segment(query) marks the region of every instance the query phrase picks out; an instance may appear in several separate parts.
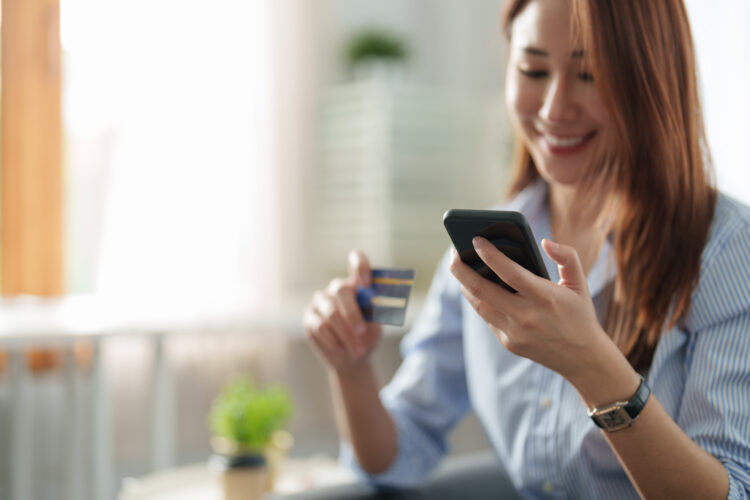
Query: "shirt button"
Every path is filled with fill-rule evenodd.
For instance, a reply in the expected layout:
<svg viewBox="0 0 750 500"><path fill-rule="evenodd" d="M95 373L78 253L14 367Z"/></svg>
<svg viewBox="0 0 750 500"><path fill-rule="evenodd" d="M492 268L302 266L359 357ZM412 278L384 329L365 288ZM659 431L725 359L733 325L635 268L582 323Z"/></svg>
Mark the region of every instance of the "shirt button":
<svg viewBox="0 0 750 500"><path fill-rule="evenodd" d="M541 408L547 410L545 409L549 409L552 405L552 401L551 398L547 397L545 397L541 399L540 404Z"/></svg>
<svg viewBox="0 0 750 500"><path fill-rule="evenodd" d="M547 481L546 480L543 484L543 489L545 493L553 493L554 491L554 485L551 483Z"/></svg>

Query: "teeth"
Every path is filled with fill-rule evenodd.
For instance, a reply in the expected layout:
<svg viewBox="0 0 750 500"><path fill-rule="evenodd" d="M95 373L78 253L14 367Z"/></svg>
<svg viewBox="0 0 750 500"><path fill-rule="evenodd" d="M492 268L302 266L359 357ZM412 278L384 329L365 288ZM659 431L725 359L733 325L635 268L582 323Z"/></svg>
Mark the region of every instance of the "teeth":
<svg viewBox="0 0 750 500"><path fill-rule="evenodd" d="M542 135L546 141L553 146L558 147L572 147L581 144L587 136L561 138L546 133Z"/></svg>

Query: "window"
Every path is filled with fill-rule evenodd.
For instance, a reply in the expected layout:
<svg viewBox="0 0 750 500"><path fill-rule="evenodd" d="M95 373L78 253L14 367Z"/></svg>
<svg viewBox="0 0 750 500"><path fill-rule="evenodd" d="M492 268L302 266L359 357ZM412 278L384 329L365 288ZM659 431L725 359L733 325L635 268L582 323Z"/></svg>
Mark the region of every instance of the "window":
<svg viewBox="0 0 750 500"><path fill-rule="evenodd" d="M750 96L747 91L750 86L750 32L746 29L750 18L750 4L744 0L726 0L719 2L705 2L701 0L686 0L691 21L698 62L707 134L717 172L718 188L750 204L750 192L746 189L750 184L750 148L746 139L750 130Z"/></svg>
<svg viewBox="0 0 750 500"><path fill-rule="evenodd" d="M145 306L186 308L186 301L203 308L261 307L275 295L257 284L273 282L274 268L266 257L276 240L269 237L269 209L275 196L273 162L273 113L270 2L223 0L209 2L169 0L145 1L62 0L62 43L64 58L64 119L68 173L66 270L69 292L95 292Z"/></svg>

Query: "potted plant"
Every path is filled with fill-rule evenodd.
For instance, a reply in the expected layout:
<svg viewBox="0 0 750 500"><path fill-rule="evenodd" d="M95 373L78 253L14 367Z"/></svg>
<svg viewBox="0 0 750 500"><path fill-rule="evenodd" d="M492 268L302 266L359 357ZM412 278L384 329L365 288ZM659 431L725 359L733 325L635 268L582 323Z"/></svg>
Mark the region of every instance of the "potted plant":
<svg viewBox="0 0 750 500"><path fill-rule="evenodd" d="M371 27L358 32L351 36L345 48L345 57L347 65L355 78L390 77L399 72L401 65L409 58L409 50L406 44L400 37L385 29L381 28Z"/></svg>
<svg viewBox="0 0 750 500"><path fill-rule="evenodd" d="M253 500L260 497L270 486L273 473L269 468L269 461L279 454L269 453L278 442L281 428L292 413L293 407L288 391L280 386L258 389L248 378L239 378L226 385L213 403L209 416L209 425L212 432L212 446L215 453L211 460L212 464L221 472L225 500Z"/></svg>

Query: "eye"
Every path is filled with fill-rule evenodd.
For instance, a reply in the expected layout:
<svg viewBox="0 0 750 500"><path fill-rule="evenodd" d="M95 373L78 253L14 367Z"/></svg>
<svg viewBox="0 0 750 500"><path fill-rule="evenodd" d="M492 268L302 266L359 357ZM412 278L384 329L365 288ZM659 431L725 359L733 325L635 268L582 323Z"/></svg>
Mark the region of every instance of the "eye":
<svg viewBox="0 0 750 500"><path fill-rule="evenodd" d="M591 73L587 72L581 72L577 74L578 78L585 82L594 82L594 77Z"/></svg>
<svg viewBox="0 0 750 500"><path fill-rule="evenodd" d="M548 72L544 70L529 70L519 69L520 73L521 73L527 77L533 79L540 79L546 77L548 74Z"/></svg>

